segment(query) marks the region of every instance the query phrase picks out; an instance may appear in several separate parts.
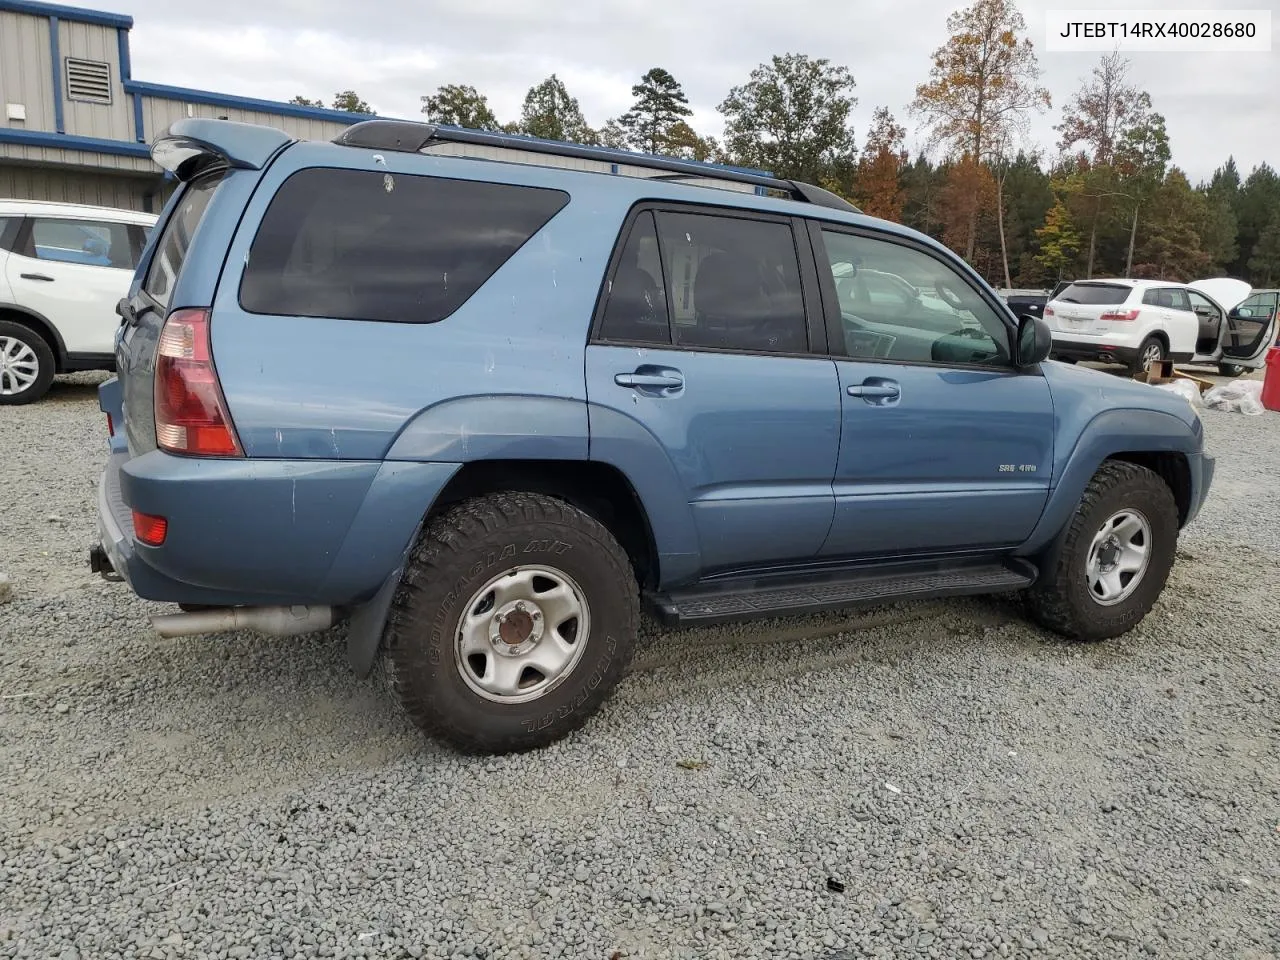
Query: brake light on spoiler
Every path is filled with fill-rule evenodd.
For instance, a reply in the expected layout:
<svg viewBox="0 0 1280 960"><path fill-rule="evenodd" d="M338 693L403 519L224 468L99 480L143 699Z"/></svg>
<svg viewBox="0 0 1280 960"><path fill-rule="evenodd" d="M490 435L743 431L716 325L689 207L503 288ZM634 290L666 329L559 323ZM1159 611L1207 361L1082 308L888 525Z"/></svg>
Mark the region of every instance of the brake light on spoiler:
<svg viewBox="0 0 1280 960"><path fill-rule="evenodd" d="M243 457L244 453L234 429L212 360L208 310L202 309L179 309L168 315L158 341L154 383L154 406L157 446L168 453L210 457Z"/></svg>

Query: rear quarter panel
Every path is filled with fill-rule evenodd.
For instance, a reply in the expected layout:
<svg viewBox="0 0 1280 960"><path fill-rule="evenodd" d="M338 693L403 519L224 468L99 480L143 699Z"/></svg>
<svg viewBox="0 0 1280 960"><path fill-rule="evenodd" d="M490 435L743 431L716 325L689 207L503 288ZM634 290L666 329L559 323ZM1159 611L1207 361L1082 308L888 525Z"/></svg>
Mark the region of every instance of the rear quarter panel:
<svg viewBox="0 0 1280 960"><path fill-rule="evenodd" d="M595 191L554 171L412 154L383 153L379 172L484 180L501 168L501 181L562 188L572 200L452 315L436 323L393 323L248 314L238 305L240 280L256 229L278 187L293 173L310 166L372 169L373 151L301 143L287 151L269 168L231 242L213 306L212 339L219 376L240 438L249 457L304 459L381 459L462 460L495 455L586 459L588 433L582 350L606 260L626 207L616 192ZM510 444L494 443L493 398L511 398L505 409ZM540 405L521 403L527 396L557 402L554 415L544 422ZM398 445L396 441L412 420L416 424Z"/></svg>

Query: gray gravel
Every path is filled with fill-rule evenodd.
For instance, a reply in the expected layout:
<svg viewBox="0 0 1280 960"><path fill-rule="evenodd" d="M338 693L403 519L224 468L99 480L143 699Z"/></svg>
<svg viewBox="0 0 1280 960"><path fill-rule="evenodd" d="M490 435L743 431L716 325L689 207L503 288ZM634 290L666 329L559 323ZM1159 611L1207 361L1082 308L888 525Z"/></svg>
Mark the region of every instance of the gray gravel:
<svg viewBox="0 0 1280 960"><path fill-rule="evenodd" d="M374 684L349 675L337 631L296 639L155 639L144 627L151 606L89 576L83 557L93 535L93 485L106 454L91 376L59 383L45 403L0 410L1 566L13 579L14 595L0 615L0 957L779 957L1276 957L1280 938L1280 415L1205 414L1219 469L1215 494L1185 539L1169 591L1136 632L1104 646L1069 646L1029 626L1004 601L957 601L646 637L632 673L607 709L581 733L535 756L462 760L419 738Z"/></svg>

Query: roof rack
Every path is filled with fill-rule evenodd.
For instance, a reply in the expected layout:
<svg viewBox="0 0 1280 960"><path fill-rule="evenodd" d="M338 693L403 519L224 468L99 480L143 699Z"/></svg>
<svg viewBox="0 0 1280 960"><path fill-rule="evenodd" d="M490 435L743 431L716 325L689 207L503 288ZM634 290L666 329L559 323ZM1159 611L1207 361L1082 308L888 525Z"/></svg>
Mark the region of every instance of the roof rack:
<svg viewBox="0 0 1280 960"><path fill-rule="evenodd" d="M806 183L775 177L765 172L615 149L539 139L520 135L479 131L446 125L407 121L375 119L356 123L346 129L332 141L340 145L396 152L421 152L435 145L455 144L598 162L610 165L613 174L622 166L664 172L663 180L688 179L722 181L782 192L796 200L846 212L861 213L859 209L831 191Z"/></svg>

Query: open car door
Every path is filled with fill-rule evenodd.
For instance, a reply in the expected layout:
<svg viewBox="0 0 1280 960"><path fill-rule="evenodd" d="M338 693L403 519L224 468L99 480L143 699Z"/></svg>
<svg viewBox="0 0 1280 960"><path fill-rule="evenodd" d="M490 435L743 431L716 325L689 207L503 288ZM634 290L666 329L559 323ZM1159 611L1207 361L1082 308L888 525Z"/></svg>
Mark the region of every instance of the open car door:
<svg viewBox="0 0 1280 960"><path fill-rule="evenodd" d="M1217 278L1208 280L1199 280L1187 285L1207 296L1223 308L1226 318L1219 335L1219 346L1222 364L1247 368L1256 368L1262 365L1264 355L1276 336L1277 311L1272 309L1255 309L1244 304L1252 292L1252 288L1243 281L1226 278Z"/></svg>

